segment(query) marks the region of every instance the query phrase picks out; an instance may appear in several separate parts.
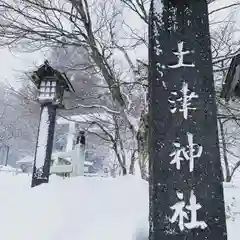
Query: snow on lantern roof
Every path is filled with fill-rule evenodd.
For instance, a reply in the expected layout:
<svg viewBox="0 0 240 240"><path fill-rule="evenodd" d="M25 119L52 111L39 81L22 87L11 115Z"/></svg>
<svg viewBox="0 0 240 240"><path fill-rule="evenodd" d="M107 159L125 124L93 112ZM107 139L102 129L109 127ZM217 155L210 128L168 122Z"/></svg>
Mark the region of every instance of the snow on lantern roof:
<svg viewBox="0 0 240 240"><path fill-rule="evenodd" d="M70 81L65 73L61 73L50 66L48 61L46 60L43 65L42 65L35 71L34 71L32 76L31 77L32 82L38 87L39 87L41 81L44 81L44 78L48 77L52 77L56 78L56 81L63 87L65 91L71 92L75 92L75 91Z"/></svg>
<svg viewBox="0 0 240 240"><path fill-rule="evenodd" d="M226 99L224 100L229 101L232 95L234 95L240 98L240 54L237 55L233 57L231 62L227 73L223 84L222 89L220 96L220 97Z"/></svg>

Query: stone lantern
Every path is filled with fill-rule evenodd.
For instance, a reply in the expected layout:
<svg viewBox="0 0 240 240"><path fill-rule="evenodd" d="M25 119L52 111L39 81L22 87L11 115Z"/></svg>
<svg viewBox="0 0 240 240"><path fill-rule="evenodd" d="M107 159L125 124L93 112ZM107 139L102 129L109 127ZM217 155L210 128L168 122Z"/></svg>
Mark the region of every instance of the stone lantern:
<svg viewBox="0 0 240 240"><path fill-rule="evenodd" d="M32 81L37 88L38 90L38 102L39 100L40 104L51 103L54 105L57 105L58 108L63 106L62 102L63 100L64 91L73 92L74 92L74 90L71 83L67 77L65 73L61 73L50 66L47 60L46 60L42 66L34 72L31 78Z"/></svg>
<svg viewBox="0 0 240 240"><path fill-rule="evenodd" d="M49 179L50 166L55 125L56 113L57 108L64 108L63 101L64 91L75 92L70 82L65 73L61 73L53 68L49 65L48 61L45 61L43 65L38 68L31 76L31 80L38 89L38 94L37 99L41 106L40 123L39 123L37 143L34 160L34 163L32 179L32 187L39 185L42 183L47 183Z"/></svg>

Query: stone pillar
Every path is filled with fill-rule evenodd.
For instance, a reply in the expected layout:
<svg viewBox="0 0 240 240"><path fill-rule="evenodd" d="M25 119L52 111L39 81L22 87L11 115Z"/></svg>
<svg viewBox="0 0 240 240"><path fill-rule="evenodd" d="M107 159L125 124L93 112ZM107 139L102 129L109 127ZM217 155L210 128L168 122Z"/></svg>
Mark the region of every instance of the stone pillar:
<svg viewBox="0 0 240 240"><path fill-rule="evenodd" d="M76 129L76 125L75 127L76 123L74 122L69 122L69 129L67 139L67 143L66 150L67 152L73 150L74 146L74 142Z"/></svg>
<svg viewBox="0 0 240 240"><path fill-rule="evenodd" d="M76 139L76 143L73 156L72 157L72 162L73 170L71 174L71 176L84 176L84 171L85 153L85 136L84 131L80 131Z"/></svg>
<svg viewBox="0 0 240 240"><path fill-rule="evenodd" d="M223 181L220 159L217 126L215 95L213 77L210 39L207 4L206 0L153 0L151 4L149 30L149 41L150 45L149 52L150 63L149 78L149 88L150 106L149 123L150 133L149 137L150 159L149 163L150 173L150 240L227 240L222 181Z"/></svg>

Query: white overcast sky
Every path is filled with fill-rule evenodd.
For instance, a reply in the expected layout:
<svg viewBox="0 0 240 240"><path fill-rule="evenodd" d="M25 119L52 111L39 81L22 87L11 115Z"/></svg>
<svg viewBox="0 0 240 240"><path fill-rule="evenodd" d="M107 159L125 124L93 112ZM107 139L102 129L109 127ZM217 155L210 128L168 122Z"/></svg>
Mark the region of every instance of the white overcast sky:
<svg viewBox="0 0 240 240"><path fill-rule="evenodd" d="M24 71L28 71L34 68L32 67L42 63L44 59L44 54L40 52L30 53L19 53L10 51L8 48L0 48L1 69L0 72L0 81L3 81L9 83L13 86L17 87L17 88L21 86L20 80L18 80L19 78L19 74Z"/></svg>
<svg viewBox="0 0 240 240"><path fill-rule="evenodd" d="M21 86L20 81L18 77L19 73L23 71L28 71L34 67L34 66L42 64L45 58L44 54L42 52L28 53L18 53L9 51L7 48L0 48L0 59L1 64L0 75L0 81L4 81L9 83L13 86L17 87L17 88ZM230 4L232 2L236 2L236 0L218 0L216 5L213 7L217 7ZM229 15L229 11L223 11L225 12L221 12L221 16L217 17L224 18L228 13ZM240 19L240 14L236 11L235 16L239 15L237 19ZM240 11L239 7L238 11Z"/></svg>

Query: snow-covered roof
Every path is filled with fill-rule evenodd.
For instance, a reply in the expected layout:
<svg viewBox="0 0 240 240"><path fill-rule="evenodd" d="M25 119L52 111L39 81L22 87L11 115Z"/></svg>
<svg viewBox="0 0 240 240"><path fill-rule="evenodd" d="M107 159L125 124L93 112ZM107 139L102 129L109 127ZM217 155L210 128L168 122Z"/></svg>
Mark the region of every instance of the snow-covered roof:
<svg viewBox="0 0 240 240"><path fill-rule="evenodd" d="M9 172L14 171L18 170L17 169L12 167L13 166L7 165L8 166L0 165L0 171L11 171Z"/></svg>
<svg viewBox="0 0 240 240"><path fill-rule="evenodd" d="M26 156L21 159L15 162L18 163L33 163L34 159L33 156Z"/></svg>
<svg viewBox="0 0 240 240"><path fill-rule="evenodd" d="M93 166L94 163L89 161L84 161L84 165L89 166Z"/></svg>

